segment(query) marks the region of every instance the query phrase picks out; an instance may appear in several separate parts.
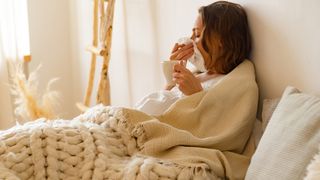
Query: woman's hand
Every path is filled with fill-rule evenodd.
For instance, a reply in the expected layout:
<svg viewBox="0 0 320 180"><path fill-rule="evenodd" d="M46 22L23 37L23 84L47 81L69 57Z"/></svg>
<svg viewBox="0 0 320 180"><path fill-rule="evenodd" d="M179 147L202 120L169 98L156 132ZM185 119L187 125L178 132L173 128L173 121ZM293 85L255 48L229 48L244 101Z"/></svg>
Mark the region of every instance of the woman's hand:
<svg viewBox="0 0 320 180"><path fill-rule="evenodd" d="M180 45L176 43L171 53L170 60L186 60L190 58L194 53L193 43L186 44L188 45L182 44Z"/></svg>
<svg viewBox="0 0 320 180"><path fill-rule="evenodd" d="M191 95L195 93L199 92L203 90L200 80L195 77L190 70L189 70L185 67L184 66L182 60L180 63L175 65L174 68L173 78L174 82L178 85L178 87L182 93L183 92L186 95Z"/></svg>

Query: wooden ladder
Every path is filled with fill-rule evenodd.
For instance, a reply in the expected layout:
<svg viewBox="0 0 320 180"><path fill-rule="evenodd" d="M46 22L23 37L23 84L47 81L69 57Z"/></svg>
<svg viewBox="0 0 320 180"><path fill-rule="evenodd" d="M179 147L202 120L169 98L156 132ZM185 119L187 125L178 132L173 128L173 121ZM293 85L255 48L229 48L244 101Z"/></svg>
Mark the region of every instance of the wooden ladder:
<svg viewBox="0 0 320 180"><path fill-rule="evenodd" d="M110 86L108 69L109 69L110 54L112 37L112 30L114 11L115 0L94 0L93 19L93 38L92 45L86 48L87 51L91 52L91 62L89 75L89 79L83 103L76 103L77 107L83 112L87 110L90 106L90 101L92 93L93 88L96 63L97 56L103 57L103 62L98 87L96 101L97 104L110 105ZM100 14L100 19L98 18Z"/></svg>

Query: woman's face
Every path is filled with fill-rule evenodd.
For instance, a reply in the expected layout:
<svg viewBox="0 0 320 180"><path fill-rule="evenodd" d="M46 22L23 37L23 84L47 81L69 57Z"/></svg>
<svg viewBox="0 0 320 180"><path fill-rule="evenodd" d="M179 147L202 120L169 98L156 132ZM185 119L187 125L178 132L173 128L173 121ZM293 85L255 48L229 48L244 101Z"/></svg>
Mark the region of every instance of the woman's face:
<svg viewBox="0 0 320 180"><path fill-rule="evenodd" d="M206 65L207 64L212 64L211 60L212 61L214 61L215 57L217 56L216 53L212 54L211 52L211 56L207 51L206 52L202 45L201 40L203 38L202 34L204 29L204 26L201 15L199 14L195 22L194 26L192 30L192 36L191 38L196 41L197 46L204 59ZM218 53L220 44L219 46L217 43L218 42L212 42L211 45L217 46L212 48L214 48L214 52L216 52Z"/></svg>
<svg viewBox="0 0 320 180"><path fill-rule="evenodd" d="M192 30L192 35L191 40L192 38L195 42L196 41L197 46L204 59L206 64L211 59L209 55L204 49L201 42L202 35L204 27L201 15L199 14L197 17L196 22L195 20L194 26Z"/></svg>

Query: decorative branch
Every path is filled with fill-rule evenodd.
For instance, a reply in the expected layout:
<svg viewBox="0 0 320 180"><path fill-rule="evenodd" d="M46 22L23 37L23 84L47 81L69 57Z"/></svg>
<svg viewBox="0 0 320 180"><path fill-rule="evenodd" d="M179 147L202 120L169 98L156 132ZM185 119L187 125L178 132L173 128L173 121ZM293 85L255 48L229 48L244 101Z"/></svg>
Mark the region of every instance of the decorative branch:
<svg viewBox="0 0 320 180"><path fill-rule="evenodd" d="M55 113L56 108L59 104L58 102L59 96L59 92L51 90L51 85L58 79L53 79L48 82L46 90L41 97L38 88L38 72L41 66L39 66L35 71L31 72L28 80L23 72L22 63L11 63L9 67L10 67L10 73L12 82L11 87L11 91L14 97L15 108L14 112L18 121L18 122L22 123L40 118L53 119L57 118L57 115Z"/></svg>

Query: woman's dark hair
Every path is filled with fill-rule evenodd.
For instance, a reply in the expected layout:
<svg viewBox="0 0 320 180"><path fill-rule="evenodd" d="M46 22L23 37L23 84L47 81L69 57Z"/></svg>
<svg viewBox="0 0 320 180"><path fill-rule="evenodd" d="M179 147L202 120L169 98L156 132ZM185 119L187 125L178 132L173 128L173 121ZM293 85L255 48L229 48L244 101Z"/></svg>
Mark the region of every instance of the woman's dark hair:
<svg viewBox="0 0 320 180"><path fill-rule="evenodd" d="M202 43L204 50L208 52L212 60L212 56L214 50L213 39L218 37L220 40L222 46L221 51L212 63L206 65L207 69L214 69L218 73L224 74L228 73L234 69L238 65L250 56L251 48L251 37L246 13L244 9L238 4L233 3L224 1L219 1L206 6L202 6L199 10L204 25L204 29L202 35Z"/></svg>

